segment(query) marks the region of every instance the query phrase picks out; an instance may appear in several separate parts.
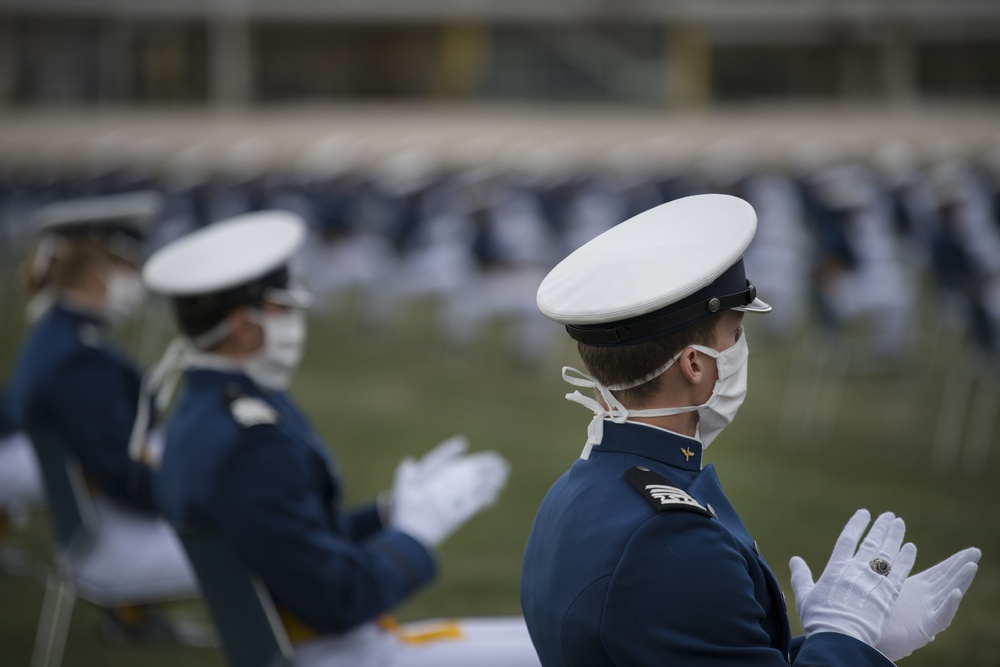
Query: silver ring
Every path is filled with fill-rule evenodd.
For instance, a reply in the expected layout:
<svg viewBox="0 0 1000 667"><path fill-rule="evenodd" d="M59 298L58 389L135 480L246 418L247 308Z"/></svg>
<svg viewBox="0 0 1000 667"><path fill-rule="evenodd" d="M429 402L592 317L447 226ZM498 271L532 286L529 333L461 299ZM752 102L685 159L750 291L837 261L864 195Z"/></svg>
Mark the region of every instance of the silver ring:
<svg viewBox="0 0 1000 667"><path fill-rule="evenodd" d="M876 558L871 560L869 564L872 570L877 574L883 576L888 576L891 569L890 563L885 558Z"/></svg>

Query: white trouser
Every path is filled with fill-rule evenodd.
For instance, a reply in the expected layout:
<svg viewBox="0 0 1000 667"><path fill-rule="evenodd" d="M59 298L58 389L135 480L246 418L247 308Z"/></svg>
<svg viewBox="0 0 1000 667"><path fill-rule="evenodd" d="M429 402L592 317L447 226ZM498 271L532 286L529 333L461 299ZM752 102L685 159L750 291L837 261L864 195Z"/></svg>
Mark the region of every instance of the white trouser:
<svg viewBox="0 0 1000 667"><path fill-rule="evenodd" d="M31 442L22 431L0 438L0 511L16 515L26 511L36 505L42 505L44 492L38 465Z"/></svg>
<svg viewBox="0 0 1000 667"><path fill-rule="evenodd" d="M164 520L133 511L103 497L96 496L93 503L96 521L95 539L91 547L69 564L74 574L73 578L81 594L99 603L109 605L152 602L195 597L199 594L196 579L176 533Z"/></svg>
<svg viewBox="0 0 1000 667"><path fill-rule="evenodd" d="M529 637L524 621L518 617L502 617L498 618L462 619L457 621L462 634L461 638L432 640L420 643L409 643L371 623L340 636L325 638L300 644L296 648L296 667L336 667L342 665L361 667L539 667L540 663ZM404 631L419 631L425 622L403 626Z"/></svg>

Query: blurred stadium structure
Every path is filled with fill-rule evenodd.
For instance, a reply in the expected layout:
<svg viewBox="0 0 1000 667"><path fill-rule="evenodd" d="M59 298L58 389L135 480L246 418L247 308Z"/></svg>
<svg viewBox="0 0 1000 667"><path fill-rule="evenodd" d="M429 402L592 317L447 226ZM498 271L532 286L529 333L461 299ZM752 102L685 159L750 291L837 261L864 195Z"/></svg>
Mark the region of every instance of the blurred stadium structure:
<svg viewBox="0 0 1000 667"><path fill-rule="evenodd" d="M202 101L229 103L344 97L610 101L699 106L709 101L782 97L908 100L918 98L1000 96L1000 5L990 0L704 0L697 2L673 0L481 0L466 2L447 0L173 0L3 0L0 7L0 101L22 103L82 101L143 102Z"/></svg>
<svg viewBox="0 0 1000 667"><path fill-rule="evenodd" d="M953 466L969 402L969 468L984 460L1000 409L1000 114L1000 3L986 0L705 1L701 2L496 1L203 0L0 0L0 255L4 290L13 288L13 267L26 251L31 210L55 199L143 188L161 189L169 200L155 244L230 215L271 207L295 210L310 223L315 238L299 259L299 271L329 310L346 294L360 294L358 320L383 327L415 298L440 302L442 337L455 347L473 345L487 322L502 318L517 322L516 360L537 364L560 332L535 312L533 293L543 274L564 255L618 221L665 200L705 191L729 192L750 199L760 216L760 231L747 259L752 276L776 308L762 324L777 341L816 334L825 344L806 339L788 386L786 428L817 429L835 413L845 374L878 368L899 369L949 334L968 341L970 362L954 369L939 420L938 456Z"/></svg>

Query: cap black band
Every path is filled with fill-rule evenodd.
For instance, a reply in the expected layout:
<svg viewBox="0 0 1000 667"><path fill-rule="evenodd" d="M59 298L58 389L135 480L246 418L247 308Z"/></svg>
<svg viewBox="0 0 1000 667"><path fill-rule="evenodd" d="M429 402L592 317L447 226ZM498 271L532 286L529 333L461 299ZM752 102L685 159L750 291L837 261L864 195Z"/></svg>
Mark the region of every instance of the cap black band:
<svg viewBox="0 0 1000 667"><path fill-rule="evenodd" d="M630 345L649 341L689 326L720 311L749 305L756 299L756 288L746 277L742 258L709 285L681 300L649 313L629 319L597 325L565 325L567 331L572 338L583 343L600 346Z"/></svg>
<svg viewBox="0 0 1000 667"><path fill-rule="evenodd" d="M709 299L676 312L670 313L644 322L623 326L585 329L574 325L566 325L566 329L570 336L576 340L589 344L610 345L636 343L640 339L659 334L663 335L686 324L693 323L705 316L737 307L749 305L756 297L756 287L747 280L747 289L737 293Z"/></svg>

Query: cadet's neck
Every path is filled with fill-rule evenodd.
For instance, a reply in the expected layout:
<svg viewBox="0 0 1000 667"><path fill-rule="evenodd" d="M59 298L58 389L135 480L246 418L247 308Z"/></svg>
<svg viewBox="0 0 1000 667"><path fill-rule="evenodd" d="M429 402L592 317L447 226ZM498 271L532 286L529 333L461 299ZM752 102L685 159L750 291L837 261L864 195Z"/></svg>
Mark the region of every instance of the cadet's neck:
<svg viewBox="0 0 1000 667"><path fill-rule="evenodd" d="M655 417L630 417L628 421L633 421L650 425L694 438L699 420L699 416L697 411L692 411L675 415Z"/></svg>

